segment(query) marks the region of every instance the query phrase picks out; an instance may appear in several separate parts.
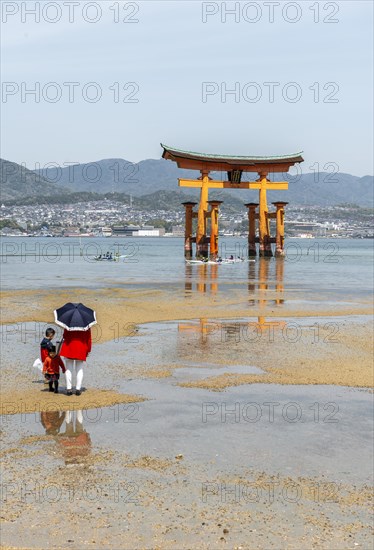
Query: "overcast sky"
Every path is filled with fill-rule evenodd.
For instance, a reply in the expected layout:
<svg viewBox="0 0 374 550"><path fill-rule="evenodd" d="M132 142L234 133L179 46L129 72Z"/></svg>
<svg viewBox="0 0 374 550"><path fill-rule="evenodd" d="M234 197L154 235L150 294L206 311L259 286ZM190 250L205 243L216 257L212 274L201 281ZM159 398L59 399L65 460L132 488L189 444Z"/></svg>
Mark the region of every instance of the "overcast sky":
<svg viewBox="0 0 374 550"><path fill-rule="evenodd" d="M340 171L362 176L373 173L373 57L373 5L372 1L314 2L241 2L159 1L131 2L102 1L16 2L2 0L2 158L27 165L31 169L51 163L85 162L118 157L134 162L148 158L161 158L160 141L178 148L204 152L246 155L284 154L304 151L303 173L336 163ZM26 12L32 8L36 9L40 14Z"/></svg>

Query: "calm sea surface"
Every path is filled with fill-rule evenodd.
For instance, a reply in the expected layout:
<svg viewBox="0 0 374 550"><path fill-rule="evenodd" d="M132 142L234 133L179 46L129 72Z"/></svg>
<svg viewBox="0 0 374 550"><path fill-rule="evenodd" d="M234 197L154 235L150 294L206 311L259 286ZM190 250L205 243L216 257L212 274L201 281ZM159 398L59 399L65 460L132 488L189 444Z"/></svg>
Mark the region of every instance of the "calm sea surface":
<svg viewBox="0 0 374 550"><path fill-rule="evenodd" d="M233 288L264 282L284 285L284 290L304 290L321 295L325 299L344 299L344 295L359 299L371 297L373 289L373 239L286 239L286 257L282 260L273 259L229 265L185 265L183 253L183 238L81 238L41 238L3 237L1 241L1 284L3 290L80 287L95 288L122 286L129 288L168 288L172 290L192 290L200 285L205 285L205 291L212 290L226 292ZM222 257L233 255L247 256L247 240L239 237L220 238L220 253ZM93 257L109 251L123 255L118 262L96 262Z"/></svg>

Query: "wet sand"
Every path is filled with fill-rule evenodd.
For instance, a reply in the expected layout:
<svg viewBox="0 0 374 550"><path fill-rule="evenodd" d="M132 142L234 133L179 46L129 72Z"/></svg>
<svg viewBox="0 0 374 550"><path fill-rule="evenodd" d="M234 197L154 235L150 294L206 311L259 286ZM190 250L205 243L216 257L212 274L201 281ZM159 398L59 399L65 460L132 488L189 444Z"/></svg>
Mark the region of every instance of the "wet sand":
<svg viewBox="0 0 374 550"><path fill-rule="evenodd" d="M297 329L294 320L288 320L287 326L294 331L287 334L294 339L300 329L300 340L291 343L285 339L286 331L270 334L273 341L269 342L269 327L267 327L265 341L268 345L265 352L263 342L251 342L250 351L252 361L265 372L261 374L233 374L227 373L202 380L190 381L181 384L187 387L203 388L219 391L231 386L257 383L291 385L334 385L367 388L373 388L373 325L371 320L346 323L345 319L317 317L305 325L297 324ZM230 345L229 356L232 351L236 363L245 362L248 351L248 340L244 346L234 340ZM318 327L318 339L314 337L316 323ZM228 356L225 364L235 364ZM224 355L224 348L218 351Z"/></svg>
<svg viewBox="0 0 374 550"><path fill-rule="evenodd" d="M194 293L181 298L176 292L115 289L102 290L72 289L52 293L46 291L30 292L26 291L4 292L2 300L2 324L18 323L21 328L23 323L33 321L41 325L54 322L51 313L60 304L66 301L84 301L96 309L100 327L93 329L93 337L98 344L128 336L133 337L138 334L138 324L181 319L191 320L198 319L208 325L208 331L221 333L222 344L223 322L218 318L233 319L234 330L237 330L237 320L247 317L250 311L252 326L239 327L239 337L245 345L232 347L236 340L226 334L224 343L229 343L230 347L220 345L219 354L225 351L224 364L233 364L232 354L237 362L250 351L257 365L267 371L265 376L242 378L226 376L206 381L204 386L219 390L231 385L256 382L288 384L334 384L346 386L369 387L373 385L373 327L371 321L372 306L368 303L353 302L349 309L346 303L323 308L310 302L301 307L299 301L292 305L292 299L278 307L270 305L274 296L279 298L279 293L267 293L268 307L243 307L242 298L240 292L237 301L222 294L212 296ZM295 338L295 322L311 319L309 326L304 332L308 332L308 337ZM167 376L169 371L164 369L154 371L153 376ZM352 316L361 316L361 323L351 323ZM338 315L342 321L337 324L330 318ZM269 324L275 316L278 322L272 328ZM256 318L265 320L265 325L260 325ZM261 333L261 338L256 338L256 331ZM210 351L204 348L204 352L209 357Z"/></svg>
<svg viewBox="0 0 374 550"><path fill-rule="evenodd" d="M332 550L371 547L373 534L371 527L372 483L371 415L372 397L368 389L373 383L372 332L369 303L302 305L291 297L281 306L248 306L240 296L180 294L175 292L119 289L91 291L80 289L50 293L21 291L4 293L2 322L5 333L2 373L2 452L3 492L2 496L3 548L24 548L27 532L27 548L164 549L236 548L249 550L314 548ZM62 378L60 395L48 394L38 374L30 366L38 353L38 338L31 324L52 323L51 310L65 301L84 301L96 309L101 327L85 370L84 391L81 396L66 397ZM268 416L268 402L275 404L274 420ZM261 417L254 422L253 415L260 406ZM22 327L31 331L22 342ZM302 416L295 422L294 411L301 410ZM280 296L272 293L269 300Z"/></svg>
<svg viewBox="0 0 374 550"><path fill-rule="evenodd" d="M273 317L294 317L372 315L372 304L370 300L352 301L322 303L313 301L313 297L291 292L278 292L272 291L251 293L250 299L244 301L242 288L229 293L206 294L187 291L183 294L178 290L149 290L117 288L91 290L84 288L71 288L52 292L48 290L42 291L7 291L2 293L2 312L1 323L6 324L28 322L33 320L44 323L54 323L53 310L68 301L88 303L96 310L100 328L97 334L97 342L112 340L116 336L120 337L128 335L134 330L134 325L153 322L183 319L210 318L241 318L249 315ZM281 307L270 304L275 300L282 300ZM268 307L256 303L261 301L268 302ZM308 301L300 303L303 298ZM118 326L111 328L117 322ZM253 306L249 302L256 302Z"/></svg>
<svg viewBox="0 0 374 550"><path fill-rule="evenodd" d="M99 417L88 410L82 417L82 423L77 427L77 412L73 413L69 428L66 421L49 436L44 428L54 424L52 417L42 425L38 415L10 415L2 425L3 437L9 442L3 456L4 486L2 516L4 542L14 548L24 548L23 533L28 530L28 548L121 548L125 549L144 548L174 549L204 548L281 549L317 548L330 549L370 548L372 534L371 523L372 492L370 486L371 475L369 434L372 427L369 417L358 423L361 413L371 408L368 393L352 394L353 390L323 388L318 393L311 387L285 387L282 392L269 385L265 393L261 385L254 385L250 396L244 386L236 389L215 404L231 411L236 402L243 406L250 402L264 405L275 395L281 407L297 402L302 408L304 421L296 423L286 421L278 409L273 422L265 415L256 423L235 419L231 413L223 423L220 414L210 414L206 422L202 421L201 411L205 404L214 402L210 391L180 388L163 379L127 382L131 390L155 397L140 404L136 423L126 422L122 409L103 408ZM321 404L332 400L339 406L334 422L327 422L326 412L317 422L309 406L316 400Z"/></svg>
<svg viewBox="0 0 374 550"><path fill-rule="evenodd" d="M144 399L138 396L123 394L113 391L93 388L83 391L80 396L73 395L69 396L66 395L65 384L63 381L61 390L58 394L50 393L47 388L24 391L15 390L2 393L1 398L1 414L6 415L21 414L33 412L50 411L58 410L62 411L83 409L82 410L98 408L116 404L140 402Z"/></svg>

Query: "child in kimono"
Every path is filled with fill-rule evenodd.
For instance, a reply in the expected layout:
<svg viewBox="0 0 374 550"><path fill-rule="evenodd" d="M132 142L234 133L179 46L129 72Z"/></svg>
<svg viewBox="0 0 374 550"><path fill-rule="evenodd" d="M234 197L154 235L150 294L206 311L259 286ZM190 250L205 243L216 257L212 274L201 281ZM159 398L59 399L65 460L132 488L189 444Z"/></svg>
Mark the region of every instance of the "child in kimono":
<svg viewBox="0 0 374 550"><path fill-rule="evenodd" d="M52 339L53 339L55 335L55 331L52 327L46 329L45 336L41 342L40 345L41 360L43 364L45 360L48 357L50 348L53 347Z"/></svg>
<svg viewBox="0 0 374 550"><path fill-rule="evenodd" d="M43 366L43 372L49 384L49 391L51 392L58 393L58 389L60 372L60 367L63 373L66 371L64 363L59 355L56 354L56 349L55 345L50 347L48 356L45 360Z"/></svg>

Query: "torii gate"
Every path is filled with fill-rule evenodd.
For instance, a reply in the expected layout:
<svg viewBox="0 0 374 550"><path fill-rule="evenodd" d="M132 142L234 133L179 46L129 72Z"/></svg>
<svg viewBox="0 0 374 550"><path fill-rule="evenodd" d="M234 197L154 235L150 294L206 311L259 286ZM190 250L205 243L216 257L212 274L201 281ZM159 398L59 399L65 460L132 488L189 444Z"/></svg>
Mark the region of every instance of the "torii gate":
<svg viewBox="0 0 374 550"><path fill-rule="evenodd" d="M210 257L215 258L218 253L218 208L222 201L208 201L208 194L209 188L218 189L259 189L259 203L247 203L249 223L248 248L248 256L256 255L256 242L259 242L259 256L272 256L271 242L276 242L276 256L283 256L284 230L284 206L289 203L279 202L272 203L276 206L276 212L268 213L266 194L267 190L288 190L288 182L271 182L267 177L269 173L279 172L283 173L288 171L291 166L304 160L299 152L293 155L266 157L249 157L205 154L179 150L161 144L163 151L162 157L176 162L179 168L199 170L201 174L200 178L196 180L179 179L179 187L200 188L200 200L197 213L192 210L197 203L189 202L183 203L186 209L185 248L185 258L192 258L192 243L196 241L196 256L208 257L210 244ZM223 181L213 180L208 176L211 171L227 171L228 179ZM241 181L242 172L255 172L260 177L255 181ZM276 237L272 238L270 234L270 218L276 218ZM196 240L192 237L192 220L195 216L197 220ZM211 218L211 231L209 238L207 234L207 218ZM255 222L258 218L259 238L255 237ZM260 207L257 215L256 206Z"/></svg>

